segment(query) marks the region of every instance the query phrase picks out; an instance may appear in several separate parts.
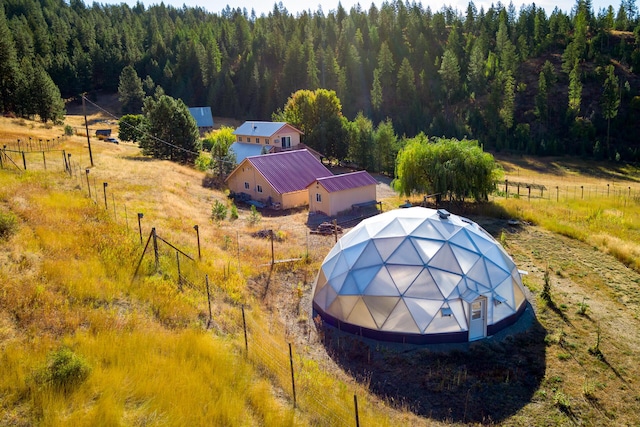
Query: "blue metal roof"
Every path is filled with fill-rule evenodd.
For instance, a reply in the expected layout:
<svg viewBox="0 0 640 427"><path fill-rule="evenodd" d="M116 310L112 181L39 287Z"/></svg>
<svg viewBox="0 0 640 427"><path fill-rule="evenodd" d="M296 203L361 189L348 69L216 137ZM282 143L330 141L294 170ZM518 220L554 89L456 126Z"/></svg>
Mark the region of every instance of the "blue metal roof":
<svg viewBox="0 0 640 427"><path fill-rule="evenodd" d="M229 150L233 151L236 157L236 163L238 164L242 162L245 158L252 156L257 156L263 154L263 150L272 151L274 147L273 146L247 143L233 142L230 147Z"/></svg>
<svg viewBox="0 0 640 427"><path fill-rule="evenodd" d="M250 136L255 137L262 137L266 138L271 137L287 125L290 129L303 133L285 122L275 122L253 121L248 121L244 123L233 132L234 135Z"/></svg>
<svg viewBox="0 0 640 427"><path fill-rule="evenodd" d="M214 123L212 115L211 108L209 107L193 107L188 109L196 121L198 127L214 127Z"/></svg>

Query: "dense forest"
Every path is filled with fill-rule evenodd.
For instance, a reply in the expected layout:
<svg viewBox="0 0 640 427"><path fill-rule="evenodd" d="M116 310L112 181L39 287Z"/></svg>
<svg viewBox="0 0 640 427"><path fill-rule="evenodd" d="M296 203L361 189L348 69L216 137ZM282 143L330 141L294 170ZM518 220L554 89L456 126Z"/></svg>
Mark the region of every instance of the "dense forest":
<svg viewBox="0 0 640 427"><path fill-rule="evenodd" d="M0 110L24 116L37 114L48 120L46 108L28 104L44 94L67 99L82 93L117 92L122 69L132 66L147 88L160 86L165 93L191 106L211 106L215 116L269 120L296 90L325 88L336 92L346 117L353 120L360 113L374 123L391 122L397 135L411 137L423 132L429 135L478 139L487 149L544 155L567 154L630 161L640 161L640 25L635 0L623 0L619 6L595 11L589 0L578 0L569 13L556 9L549 15L534 4L517 8L499 3L485 10L470 2L465 12L446 8L436 11L415 2L390 1L367 9L358 8L290 14L280 3L264 16L228 7L221 13L209 13L200 8L176 8L168 6L88 5L81 0L1 0L0 15Z"/></svg>

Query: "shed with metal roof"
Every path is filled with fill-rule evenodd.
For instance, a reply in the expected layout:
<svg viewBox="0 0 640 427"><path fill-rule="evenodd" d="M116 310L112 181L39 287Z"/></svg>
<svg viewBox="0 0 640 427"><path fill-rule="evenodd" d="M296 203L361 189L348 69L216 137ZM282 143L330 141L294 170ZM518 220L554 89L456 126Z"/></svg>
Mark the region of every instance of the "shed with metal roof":
<svg viewBox="0 0 640 427"><path fill-rule="evenodd" d="M329 216L336 216L340 213L368 203L374 205L376 202L376 188L377 182L370 174L364 171L355 172L318 178L309 185L309 211L315 213L322 213Z"/></svg>
<svg viewBox="0 0 640 427"><path fill-rule="evenodd" d="M246 121L232 133L236 136L236 142L243 143L257 144L274 146L280 149L295 149L300 143L302 132L289 124L284 122Z"/></svg>

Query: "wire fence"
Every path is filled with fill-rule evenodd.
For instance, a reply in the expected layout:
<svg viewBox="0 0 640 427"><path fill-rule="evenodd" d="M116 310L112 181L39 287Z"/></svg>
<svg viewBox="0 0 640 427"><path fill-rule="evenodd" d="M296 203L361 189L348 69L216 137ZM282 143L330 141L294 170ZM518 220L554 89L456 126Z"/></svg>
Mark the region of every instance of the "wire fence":
<svg viewBox="0 0 640 427"><path fill-rule="evenodd" d="M625 183L617 182L602 184L580 184L576 183L570 184L545 186L545 185L514 181L505 180L503 183L499 184L496 193L497 197L526 199L530 201L535 201L546 200L558 203L564 203L573 200L616 199L625 203L633 202L638 203L640 200L640 189L637 185L632 186Z"/></svg>
<svg viewBox="0 0 640 427"><path fill-rule="evenodd" d="M142 229L143 213L127 210L127 206L116 199L116 190L112 184L100 178L98 172L80 165L87 160L76 158L62 150L49 147L45 150L18 150L3 148L0 153L0 168L11 171L40 170L65 174L98 208L103 209L118 223L124 221L130 233L139 234L140 244L145 246L137 266L152 259L151 272L160 272L173 279L178 291L195 293L208 307L207 329L213 324L222 329L215 321L212 305L212 301L222 301L243 314L237 316L238 321L222 333L235 333L242 329L244 336L244 355L262 374L270 378L295 409L303 411L314 425L338 426L359 425L361 419L364 425L390 424L384 420L376 420L373 416L373 403L365 401L358 403L358 394L363 395L364 386L354 381L318 382L320 368L295 349L294 344L283 332L281 338L275 333L279 328L241 305L232 301L221 287L209 282L209 278L200 268L199 262L201 258L199 226L195 226L198 247L197 254L193 248L182 248L153 227L147 236L148 228ZM623 185L590 186L579 185L550 188L505 181L503 194L498 193L498 197L526 197L533 200L546 200L560 202L564 200L614 197L637 202L640 197L638 190ZM242 242L237 235L238 271L244 262L256 263L255 259L241 259L241 245L251 246L256 243ZM316 236L332 245L334 236ZM271 250L271 266L278 263ZM271 248L275 246L271 232ZM308 318L307 323L312 326L313 320ZM134 279L139 272L137 267Z"/></svg>

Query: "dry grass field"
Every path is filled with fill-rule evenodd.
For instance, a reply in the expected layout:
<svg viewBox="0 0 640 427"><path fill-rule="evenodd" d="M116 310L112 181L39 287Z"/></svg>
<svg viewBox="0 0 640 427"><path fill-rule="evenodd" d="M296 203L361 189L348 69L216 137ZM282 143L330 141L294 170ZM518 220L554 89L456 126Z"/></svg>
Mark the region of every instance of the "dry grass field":
<svg viewBox="0 0 640 427"><path fill-rule="evenodd" d="M498 158L509 181L544 185L551 193L542 198L496 194L489 206L447 206L454 213L460 210L483 225L501 241L523 271L537 317L533 329L498 342L488 340L443 356L436 348L397 348L346 340L335 348L319 335L309 313L311 288L317 268L333 244L333 237L309 235L305 210L252 221L250 210L240 208L238 219L211 220L213 202L228 203L223 191L204 187L205 175L188 166L144 158L132 143L113 144L91 139L95 167L90 167L86 136L62 137L63 129L23 120L0 118L1 140L56 138L76 167L72 176L52 167L45 171L0 170L0 219L14 217L12 233L0 239L0 425L344 425L355 424L353 395L357 395L361 425L569 425L640 425L640 335L640 280L638 170L631 167L551 160ZM199 226L202 260L194 262L180 256L182 272L196 287L178 283L175 250L162 243L159 252L160 273L156 273L151 249L142 256L137 213L143 213L140 225L145 244L153 226L161 237L197 260L195 224ZM274 243L275 260L300 259L270 267L271 243L252 236L256 231L274 229L281 240ZM386 193L385 211L405 201ZM204 285L206 274L211 285L211 323ZM93 124L105 123L104 113L87 110ZM291 388L290 363L296 371L296 409ZM65 123L81 128L83 117L69 115ZM580 186L594 188L589 197L580 197ZM248 347L244 341L242 305L248 330ZM508 225L508 218L520 218L520 226Z"/></svg>

